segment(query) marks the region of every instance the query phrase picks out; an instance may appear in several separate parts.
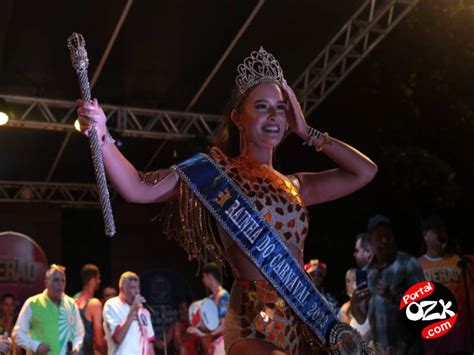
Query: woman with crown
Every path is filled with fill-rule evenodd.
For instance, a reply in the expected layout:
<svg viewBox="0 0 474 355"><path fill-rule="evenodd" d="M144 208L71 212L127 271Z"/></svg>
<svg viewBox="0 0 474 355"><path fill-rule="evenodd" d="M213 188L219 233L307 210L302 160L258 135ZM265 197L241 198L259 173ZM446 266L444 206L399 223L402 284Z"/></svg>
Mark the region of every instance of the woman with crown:
<svg viewBox="0 0 474 355"><path fill-rule="evenodd" d="M293 259L298 264L292 275L297 275L303 264L303 248L308 229L307 207L343 197L361 188L372 180L378 167L367 157L349 145L308 126L301 108L294 93L285 80L279 62L261 47L238 65L238 74L229 109L218 135L215 146L205 155L196 158L219 176L208 184L207 190L197 187L208 173L203 167L195 169L199 176L192 177L193 169L185 169L196 162L175 165L168 169L144 173L138 172L116 147L106 127L106 118L97 101L87 102L78 99L78 113L82 133L94 127L102 141L103 158L108 177L120 194L128 201L139 203L169 202L164 221L164 233L178 240L191 258L212 259L221 265L227 262L231 267L235 278L224 326L225 349L227 354L312 354L338 351L320 339L321 333L309 329L302 320L302 312L295 312L294 299L271 277L286 275L286 286L295 284L297 277L289 277L291 269L288 265ZM285 176L273 168L274 151L289 129L296 134L308 145L332 159L338 168L320 172L300 172ZM262 265L261 260L273 250L263 238L252 252L242 248L247 241L255 242L263 228L267 228L283 247L288 263L280 262L281 255L274 256L270 264ZM311 309L310 315L326 314L324 321L332 319L321 300L319 304L324 310ZM223 180L227 187L218 192L214 200L210 196ZM249 212L238 209L239 203L249 204ZM341 344L340 334L350 334L347 329L334 335ZM233 194L237 194L241 200L232 204ZM243 232L232 232L232 222ZM261 258L255 258L257 250L264 250ZM309 295L300 292L300 300ZM361 352L360 345L351 353ZM226 209L220 216L219 206ZM207 201L202 191L209 193ZM269 272L267 267L274 267L274 272Z"/></svg>

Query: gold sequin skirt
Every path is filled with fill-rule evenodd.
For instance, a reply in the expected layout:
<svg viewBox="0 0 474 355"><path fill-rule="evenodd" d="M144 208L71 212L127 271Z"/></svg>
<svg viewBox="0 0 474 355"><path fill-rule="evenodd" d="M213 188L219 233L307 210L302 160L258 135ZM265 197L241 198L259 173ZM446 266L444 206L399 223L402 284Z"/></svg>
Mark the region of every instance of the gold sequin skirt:
<svg viewBox="0 0 474 355"><path fill-rule="evenodd" d="M303 337L302 324L300 320L283 299L279 297L276 290L265 280L249 281L236 280L233 285L225 321L225 328L224 332L226 355L234 343L240 340L251 339L256 339L272 343L280 350L288 354L295 355L318 354L316 353L326 354L326 352L319 352L311 349Z"/></svg>

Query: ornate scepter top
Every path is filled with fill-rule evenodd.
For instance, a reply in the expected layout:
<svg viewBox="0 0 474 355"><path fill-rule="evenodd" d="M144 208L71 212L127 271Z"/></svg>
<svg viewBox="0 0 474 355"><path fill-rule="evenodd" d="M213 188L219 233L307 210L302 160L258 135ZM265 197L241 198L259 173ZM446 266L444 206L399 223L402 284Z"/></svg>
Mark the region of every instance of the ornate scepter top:
<svg viewBox="0 0 474 355"><path fill-rule="evenodd" d="M67 40L67 44L69 49L72 65L76 72L83 71L87 70L89 63L87 52L85 48L85 42L84 37L80 34L74 32Z"/></svg>

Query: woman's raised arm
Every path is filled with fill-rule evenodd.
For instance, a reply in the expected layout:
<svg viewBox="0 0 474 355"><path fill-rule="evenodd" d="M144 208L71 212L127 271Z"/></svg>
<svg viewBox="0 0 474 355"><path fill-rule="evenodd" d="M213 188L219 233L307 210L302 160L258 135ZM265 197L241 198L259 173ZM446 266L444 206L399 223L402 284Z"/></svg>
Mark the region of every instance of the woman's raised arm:
<svg viewBox="0 0 474 355"><path fill-rule="evenodd" d="M300 191L304 204L308 206L329 201L334 200L347 195L361 188L370 182L374 177L378 169L376 164L363 154L349 145L309 127L306 122L303 112L294 92L286 82L283 83L283 89L287 97L288 104L287 113L288 123L292 131L302 138L304 141L315 146L319 150L323 150L326 155L335 162L338 167L334 169L316 173L299 173L295 174L300 181Z"/></svg>
<svg viewBox="0 0 474 355"><path fill-rule="evenodd" d="M108 179L114 186L122 197L129 202L142 203L147 203L162 202L171 198L176 190L179 178L176 173L169 169L161 170L153 174L153 179L147 178L132 165L123 155L115 145L106 127L106 118L102 109L95 98L92 102L88 102L81 100L77 100L78 111L81 132L87 135L88 130L93 126L97 129L98 136L101 143L104 165Z"/></svg>

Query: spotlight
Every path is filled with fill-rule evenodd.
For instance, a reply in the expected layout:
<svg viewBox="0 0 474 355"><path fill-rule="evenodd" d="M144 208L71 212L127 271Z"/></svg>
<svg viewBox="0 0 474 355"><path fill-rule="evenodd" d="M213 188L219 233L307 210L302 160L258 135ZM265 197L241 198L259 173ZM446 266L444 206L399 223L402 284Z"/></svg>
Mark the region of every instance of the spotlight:
<svg viewBox="0 0 474 355"><path fill-rule="evenodd" d="M0 125L4 125L8 122L9 118L8 112L9 112L7 103L6 102L3 98L0 98Z"/></svg>
<svg viewBox="0 0 474 355"><path fill-rule="evenodd" d="M76 119L74 123L74 128L78 131L80 131L80 124L78 120Z"/></svg>
<svg viewBox="0 0 474 355"><path fill-rule="evenodd" d="M7 114L3 112L0 112L0 126L4 125L8 122L9 118Z"/></svg>

